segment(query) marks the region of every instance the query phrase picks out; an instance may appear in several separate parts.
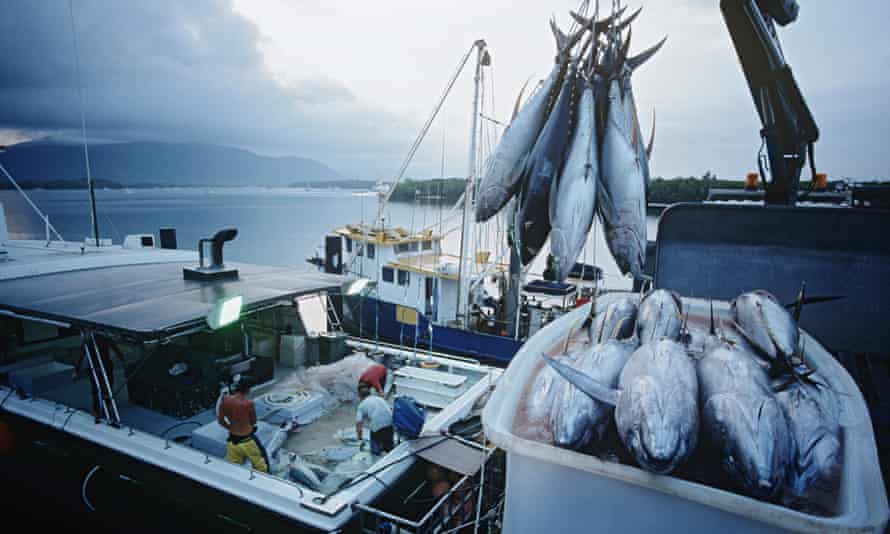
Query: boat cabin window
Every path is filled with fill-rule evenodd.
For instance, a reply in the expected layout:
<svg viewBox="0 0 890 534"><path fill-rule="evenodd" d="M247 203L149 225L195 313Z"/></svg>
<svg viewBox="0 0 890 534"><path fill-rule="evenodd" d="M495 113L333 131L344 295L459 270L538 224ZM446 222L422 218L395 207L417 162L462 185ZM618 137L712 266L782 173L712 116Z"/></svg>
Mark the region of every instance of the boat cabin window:
<svg viewBox="0 0 890 534"><path fill-rule="evenodd" d="M0 384L12 386L27 396L52 398L58 402L88 410L92 406L88 378L90 367L84 356L83 338L79 330L23 319L0 317ZM110 337L100 341L102 347L113 347L108 350L109 371L121 378L126 367L140 358L138 347ZM85 382L86 388L77 388Z"/></svg>
<svg viewBox="0 0 890 534"><path fill-rule="evenodd" d="M356 251L355 255L361 258L364 254L363 247L363 243L357 241L356 246Z"/></svg>
<svg viewBox="0 0 890 534"><path fill-rule="evenodd" d="M410 272L403 270L398 270L398 285L403 286L408 286L410 283Z"/></svg>
<svg viewBox="0 0 890 534"><path fill-rule="evenodd" d="M375 259L376 247L374 244L369 243L368 245L367 243L367 255L369 259Z"/></svg>
<svg viewBox="0 0 890 534"><path fill-rule="evenodd" d="M44 323L3 316L0 316L0 383L9 383L11 376L14 381L16 369L56 362L66 365L71 373L80 356L81 338L79 332L73 329L59 327Z"/></svg>
<svg viewBox="0 0 890 534"><path fill-rule="evenodd" d="M345 238L345 243L347 252L351 253L352 251L352 241L349 237Z"/></svg>
<svg viewBox="0 0 890 534"><path fill-rule="evenodd" d="M422 244L422 250L432 250L433 246L433 245L432 241L423 241Z"/></svg>
<svg viewBox="0 0 890 534"><path fill-rule="evenodd" d="M382 278L384 282L390 283L394 283L394 269L387 267L382 267Z"/></svg>
<svg viewBox="0 0 890 534"><path fill-rule="evenodd" d="M401 243L396 246L396 252L399 253L417 252L419 249L419 242L410 242L408 243Z"/></svg>

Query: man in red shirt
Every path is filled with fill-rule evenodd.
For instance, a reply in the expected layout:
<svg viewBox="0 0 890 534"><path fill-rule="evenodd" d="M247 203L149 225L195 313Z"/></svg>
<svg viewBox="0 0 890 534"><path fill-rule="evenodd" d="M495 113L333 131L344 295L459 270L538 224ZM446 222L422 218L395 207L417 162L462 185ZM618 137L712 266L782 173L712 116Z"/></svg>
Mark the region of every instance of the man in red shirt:
<svg viewBox="0 0 890 534"><path fill-rule="evenodd" d="M245 459L249 459L254 470L269 473L269 463L266 451L255 435L257 421L254 404L247 396L251 386L250 378L242 377L238 382L235 393L225 396L220 405L218 423L229 431L229 436L227 442L226 460L239 465L243 464Z"/></svg>
<svg viewBox="0 0 890 534"><path fill-rule="evenodd" d="M385 385L388 369L383 365L378 363L374 363L363 372L359 379L359 386L364 383L376 389L380 396L384 397L383 383Z"/></svg>

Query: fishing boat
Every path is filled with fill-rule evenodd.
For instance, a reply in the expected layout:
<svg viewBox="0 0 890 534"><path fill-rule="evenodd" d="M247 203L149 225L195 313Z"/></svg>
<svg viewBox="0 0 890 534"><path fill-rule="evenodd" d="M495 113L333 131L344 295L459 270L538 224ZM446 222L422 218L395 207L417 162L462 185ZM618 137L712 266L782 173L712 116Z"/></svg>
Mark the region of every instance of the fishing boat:
<svg viewBox="0 0 890 534"><path fill-rule="evenodd" d="M502 249L496 252L486 250L475 236L479 230L472 219L477 191L479 162L486 159L478 150L481 129L478 119L486 117L480 97L486 69L492 63L486 43L479 39L465 54L433 112L419 134L395 178L390 184L379 183L376 189L381 191L376 217L371 221L340 226L324 237L324 257L318 254L306 260L326 273L341 273L369 280L361 293L344 297L344 326L355 335L375 340L418 347L426 350L466 356L503 366L507 364L525 340L541 327L587 300L597 289L602 274L598 267L580 263L573 269L569 283L554 284L546 271L535 273L521 267L515 253L499 233ZM439 223L418 230L385 225L384 210L453 86L472 56L476 52L475 87L466 189L446 219L450 226ZM445 251L445 235L456 231L459 236L459 251Z"/></svg>
<svg viewBox="0 0 890 534"><path fill-rule="evenodd" d="M369 349L353 343L327 317L336 296L353 291L354 278L242 263L223 262L223 245L238 233L231 229L201 241L198 252L159 248L152 234L126 237L123 244L10 239L5 224L0 225L0 322L4 339L0 375L0 459L6 483L50 497L54 505L118 529L128 525L176 530L271 531L333 531L356 525L361 507L382 506L389 496L401 503L416 485L422 457L460 459L479 466L489 450L469 440L479 432L462 434L454 427L474 417L501 372L469 360L448 359L405 350ZM422 406L426 417L419 439L402 439L391 451L378 456L359 450L357 437L343 437L354 425L355 407L344 400L353 395L358 371L376 360L389 368L389 401L408 394ZM250 391L258 416L256 435L266 448L271 466L269 473L224 461L226 433L217 421L217 401L240 376L250 376L257 385ZM103 338L119 348L122 362L112 367L98 355ZM94 398L90 386L96 382L104 394Z"/></svg>

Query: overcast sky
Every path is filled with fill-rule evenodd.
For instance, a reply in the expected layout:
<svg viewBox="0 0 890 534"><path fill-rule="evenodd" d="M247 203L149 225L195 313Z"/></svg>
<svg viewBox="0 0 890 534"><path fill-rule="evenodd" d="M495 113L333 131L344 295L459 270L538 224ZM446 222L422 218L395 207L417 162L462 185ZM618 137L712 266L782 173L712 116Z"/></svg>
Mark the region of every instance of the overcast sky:
<svg viewBox="0 0 890 534"><path fill-rule="evenodd" d="M212 142L240 146L265 154L312 156L349 177L373 179L392 177L460 59L477 37L487 39L493 59L485 95L487 115L506 120L520 87L530 76L543 77L551 67L555 46L546 22L552 14L565 27L579 0L487 0L346 2L337 0L73 0L89 136L96 141L157 140ZM634 26L632 50L639 51L668 34L667 46L635 75L634 86L644 132L648 136L654 109L658 118L652 169L655 176L699 175L710 169L722 177L738 177L755 168L760 125L716 0L646 0L643 14ZM890 135L890 31L890 3L885 0L804 1L799 22L780 31L786 55L821 130L816 163L832 177L889 177L890 151L884 146ZM0 143L47 136L74 137L81 123L68 0L5 0L0 7ZM465 174L472 84L468 68L408 174L418 177L439 176L444 144L446 175Z"/></svg>

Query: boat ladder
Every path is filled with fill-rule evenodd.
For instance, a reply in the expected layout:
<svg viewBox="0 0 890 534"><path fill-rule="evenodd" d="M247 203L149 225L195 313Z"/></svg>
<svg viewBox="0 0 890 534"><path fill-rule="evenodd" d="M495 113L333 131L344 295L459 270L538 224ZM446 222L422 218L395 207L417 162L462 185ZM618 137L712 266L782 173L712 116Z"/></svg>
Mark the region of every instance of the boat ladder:
<svg viewBox="0 0 890 534"><path fill-rule="evenodd" d="M327 317L330 331L335 331L342 332L343 330L342 325L336 310L330 297L326 292L322 295L325 302Z"/></svg>

